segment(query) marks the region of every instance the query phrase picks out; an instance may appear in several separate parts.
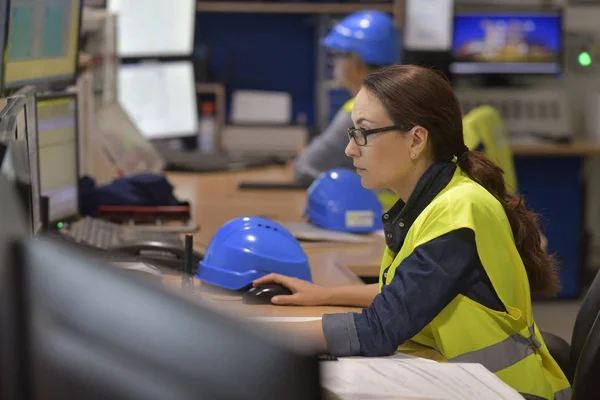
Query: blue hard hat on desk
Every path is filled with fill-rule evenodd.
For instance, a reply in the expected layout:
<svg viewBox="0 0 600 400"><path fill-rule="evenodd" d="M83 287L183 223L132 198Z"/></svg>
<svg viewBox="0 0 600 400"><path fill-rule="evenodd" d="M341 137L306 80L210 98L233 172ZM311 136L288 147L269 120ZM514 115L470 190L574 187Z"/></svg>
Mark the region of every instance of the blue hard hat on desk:
<svg viewBox="0 0 600 400"><path fill-rule="evenodd" d="M347 52L353 52L359 55L365 63L376 65L390 65L399 62L400 48L400 36L392 18L389 14L374 10L363 10L350 14L336 24L328 35L321 40L321 44L328 49Z"/></svg>
<svg viewBox="0 0 600 400"><path fill-rule="evenodd" d="M325 229L354 233L369 233L383 229L381 218L383 211L382 205L375 193L362 186L360 176L350 169L338 168L323 173L312 183L307 192L307 202L304 214L310 223Z"/></svg>
<svg viewBox="0 0 600 400"><path fill-rule="evenodd" d="M231 290L241 290L251 285L253 281L270 273L276 273L301 279L311 282L311 274L307 255L295 237L285 228L279 224L266 218L249 216L237 218L225 223L214 235L197 270L196 277L203 282Z"/></svg>

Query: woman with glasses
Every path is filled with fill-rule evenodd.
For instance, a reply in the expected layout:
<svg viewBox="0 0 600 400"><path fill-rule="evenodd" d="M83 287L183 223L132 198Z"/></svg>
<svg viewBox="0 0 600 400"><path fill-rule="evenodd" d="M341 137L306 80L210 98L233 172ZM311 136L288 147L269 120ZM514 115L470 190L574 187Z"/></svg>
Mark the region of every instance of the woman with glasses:
<svg viewBox="0 0 600 400"><path fill-rule="evenodd" d="M374 285L327 288L279 275L268 275L254 284L277 283L289 288L293 294L273 297L273 304L358 306L364 308L362 313L324 314L322 321L294 324L322 351L338 356L385 356L394 353L400 344L410 340L433 349L450 361L480 363L527 398L570 399L569 382L549 352L533 319L531 293L536 292L554 296L559 288L554 259L543 251L540 244L540 231L534 214L526 208L522 199L507 192L501 169L478 152L469 151L464 144L461 110L450 85L440 73L416 66L396 65L373 72L365 80L356 98L352 112L354 127L349 129L346 151L361 178L363 186L368 189L389 188L401 199L382 216L387 247L383 255L379 283Z"/></svg>

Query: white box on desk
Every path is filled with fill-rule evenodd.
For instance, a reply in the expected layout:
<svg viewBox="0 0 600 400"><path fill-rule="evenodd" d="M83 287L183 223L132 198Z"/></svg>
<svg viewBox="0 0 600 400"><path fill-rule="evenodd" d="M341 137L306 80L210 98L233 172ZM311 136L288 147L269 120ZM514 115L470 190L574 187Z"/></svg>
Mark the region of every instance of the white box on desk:
<svg viewBox="0 0 600 400"><path fill-rule="evenodd" d="M308 138L308 131L305 125L260 125L229 125L225 126L222 132L221 144L222 148L225 152L232 153L264 155L277 155L283 157L287 156L292 157L296 155L299 147L306 145Z"/></svg>

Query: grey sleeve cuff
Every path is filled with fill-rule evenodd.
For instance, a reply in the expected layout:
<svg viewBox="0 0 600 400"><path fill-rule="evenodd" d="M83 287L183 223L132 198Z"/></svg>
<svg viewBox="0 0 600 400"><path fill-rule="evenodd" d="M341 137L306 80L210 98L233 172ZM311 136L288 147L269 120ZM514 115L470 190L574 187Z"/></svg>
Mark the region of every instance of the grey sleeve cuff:
<svg viewBox="0 0 600 400"><path fill-rule="evenodd" d="M334 356L342 357L347 356L356 356L360 354L360 345L354 319L354 313L344 313L340 314L325 314L322 318L322 326L328 349L328 353Z"/></svg>

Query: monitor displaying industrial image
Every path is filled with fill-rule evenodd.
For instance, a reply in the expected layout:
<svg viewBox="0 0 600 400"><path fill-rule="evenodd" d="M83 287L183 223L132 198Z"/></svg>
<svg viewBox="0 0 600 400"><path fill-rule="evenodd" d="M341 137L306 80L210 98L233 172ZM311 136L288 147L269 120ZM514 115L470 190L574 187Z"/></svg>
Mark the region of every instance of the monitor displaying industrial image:
<svg viewBox="0 0 600 400"><path fill-rule="evenodd" d="M453 55L454 60L450 70L456 74L558 74L561 69L561 52L562 42L561 15L559 11L538 12L480 12L456 13L454 20Z"/></svg>
<svg viewBox="0 0 600 400"><path fill-rule="evenodd" d="M76 71L78 52L79 29L81 14L81 0L12 0L10 4L10 13L6 65L4 73L4 83L6 89L17 88L30 84L61 82L70 83L74 81Z"/></svg>

